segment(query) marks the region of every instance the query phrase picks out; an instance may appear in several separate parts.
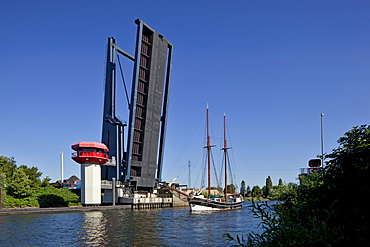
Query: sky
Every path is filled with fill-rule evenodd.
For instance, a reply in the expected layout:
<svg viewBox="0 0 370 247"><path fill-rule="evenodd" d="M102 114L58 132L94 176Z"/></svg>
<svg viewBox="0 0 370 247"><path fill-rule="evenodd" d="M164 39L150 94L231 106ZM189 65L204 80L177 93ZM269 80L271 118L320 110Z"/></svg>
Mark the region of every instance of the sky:
<svg viewBox="0 0 370 247"><path fill-rule="evenodd" d="M252 187L256 185L263 186L268 175L276 185L280 178L286 183L295 182L301 168L307 167L307 161L321 153L320 117L323 112L324 152L329 153L338 146L337 139L356 125L369 124L370 58L370 1L272 1L223 1L219 0L189 1L24 1L0 0L0 156L15 157L18 165L35 166L53 181L60 179L60 152L64 152L64 176L80 175L80 166L71 159L71 144L81 141L101 141L106 45L108 37L114 37L120 47L134 55L136 28L135 19L140 18L174 45L169 108L164 163L162 178L167 181L175 180L183 184L189 184L188 162L190 161L190 185L199 187L202 167L205 141L205 107L209 101L213 153L216 161L221 156L222 120L223 112L227 115L230 155L237 185L243 180ZM128 121L128 112L121 78L119 80L118 117ZM132 74L132 61L121 57L126 82L130 89Z"/></svg>

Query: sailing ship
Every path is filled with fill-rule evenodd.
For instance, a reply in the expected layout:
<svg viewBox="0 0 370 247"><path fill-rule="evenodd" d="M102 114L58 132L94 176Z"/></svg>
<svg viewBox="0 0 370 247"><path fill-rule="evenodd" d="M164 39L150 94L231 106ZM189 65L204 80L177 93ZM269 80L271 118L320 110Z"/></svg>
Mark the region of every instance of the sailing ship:
<svg viewBox="0 0 370 247"><path fill-rule="evenodd" d="M207 169L208 191L208 196L207 198L202 195L196 195L189 197L188 201L191 211L204 211L223 210L240 209L243 203L243 199L240 194L228 193L227 187L228 181L228 150L226 138L226 116L224 113L224 143L222 149L224 153L225 182L224 195L223 197L211 197L211 148L213 147L211 144L209 129L209 113L208 104L207 102L206 115L206 131L207 137L206 144L205 148L207 149Z"/></svg>

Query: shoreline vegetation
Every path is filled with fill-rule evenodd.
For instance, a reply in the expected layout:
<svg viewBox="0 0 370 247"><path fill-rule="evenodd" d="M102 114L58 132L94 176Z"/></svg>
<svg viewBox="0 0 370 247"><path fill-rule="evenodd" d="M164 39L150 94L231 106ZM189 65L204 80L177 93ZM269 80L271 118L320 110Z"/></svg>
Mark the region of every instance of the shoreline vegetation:
<svg viewBox="0 0 370 247"><path fill-rule="evenodd" d="M48 177L41 179L42 174L37 167L28 167L25 165L17 166L14 157L9 158L4 156L0 156L0 178L1 204L3 209L20 208L44 208L67 207L76 207L81 206L80 199L79 190L70 190L66 188L58 188L50 185L50 180ZM280 197L279 194L295 184L283 185L280 178L278 186L272 186L272 182L269 176L266 181L266 185L262 189L258 186L254 186L251 190L249 186L246 189L244 180L242 182L241 193L244 197L245 201L260 201L275 200ZM228 190L235 194L236 187L233 185L228 185ZM222 194L222 188L213 188L219 190Z"/></svg>
<svg viewBox="0 0 370 247"><path fill-rule="evenodd" d="M266 247L273 246L368 246L370 227L370 213L364 200L364 196L369 195L369 187L368 180L370 176L370 125L363 125L354 127L338 140L339 147L324 155L326 160L325 167L318 172L299 176L299 185L292 186L279 195L281 203L270 205L266 202L252 202L252 209L254 216L261 219L261 225L263 232L259 234L253 233L242 233L236 236L225 234L225 238L236 246L262 246Z"/></svg>
<svg viewBox="0 0 370 247"><path fill-rule="evenodd" d="M68 207L81 207L80 198L78 191L73 192L66 188L58 188L54 187L49 184L50 180L49 178L41 179L42 174L37 167L32 167L30 168L24 165L17 166L15 159L13 157L9 158L4 156L0 156L0 183L2 206L0 209L35 208L45 208ZM266 200L260 196L262 195L258 193L256 197L245 197L245 201L251 201L252 199L256 201ZM258 191L263 191L259 189Z"/></svg>
<svg viewBox="0 0 370 247"><path fill-rule="evenodd" d="M77 206L81 205L78 195L65 188L56 188L50 185L49 184L50 180L48 177L41 179L42 174L37 167L32 167L30 168L24 165L19 166L18 167L14 158L9 158L4 156L0 156L0 188L2 192L1 196L3 208L23 208L27 207L30 208L34 207L39 208L60 207Z"/></svg>

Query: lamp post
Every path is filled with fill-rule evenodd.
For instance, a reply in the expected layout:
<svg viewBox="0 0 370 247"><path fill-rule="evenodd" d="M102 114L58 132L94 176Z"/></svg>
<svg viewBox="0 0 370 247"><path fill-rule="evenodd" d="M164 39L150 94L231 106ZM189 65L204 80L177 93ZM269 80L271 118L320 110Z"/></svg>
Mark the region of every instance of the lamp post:
<svg viewBox="0 0 370 247"><path fill-rule="evenodd" d="M323 122L323 118L324 114L322 112L320 116L321 116L321 152L322 156L321 158L322 168L324 168L324 137Z"/></svg>
<svg viewBox="0 0 370 247"><path fill-rule="evenodd" d="M64 169L64 158L63 154L64 156L63 152L60 152L60 161L61 177L61 186L63 187Z"/></svg>

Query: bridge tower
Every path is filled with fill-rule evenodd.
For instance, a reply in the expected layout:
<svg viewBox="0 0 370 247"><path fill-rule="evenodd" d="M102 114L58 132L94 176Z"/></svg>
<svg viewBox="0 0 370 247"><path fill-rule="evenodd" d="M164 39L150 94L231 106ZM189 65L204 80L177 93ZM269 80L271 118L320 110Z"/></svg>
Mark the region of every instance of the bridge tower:
<svg viewBox="0 0 370 247"><path fill-rule="evenodd" d="M77 163L81 164L81 205L101 205L101 165L105 164L108 160L108 149L105 144L94 142L81 141L72 145L72 149L76 151L76 152L72 154L72 159Z"/></svg>

